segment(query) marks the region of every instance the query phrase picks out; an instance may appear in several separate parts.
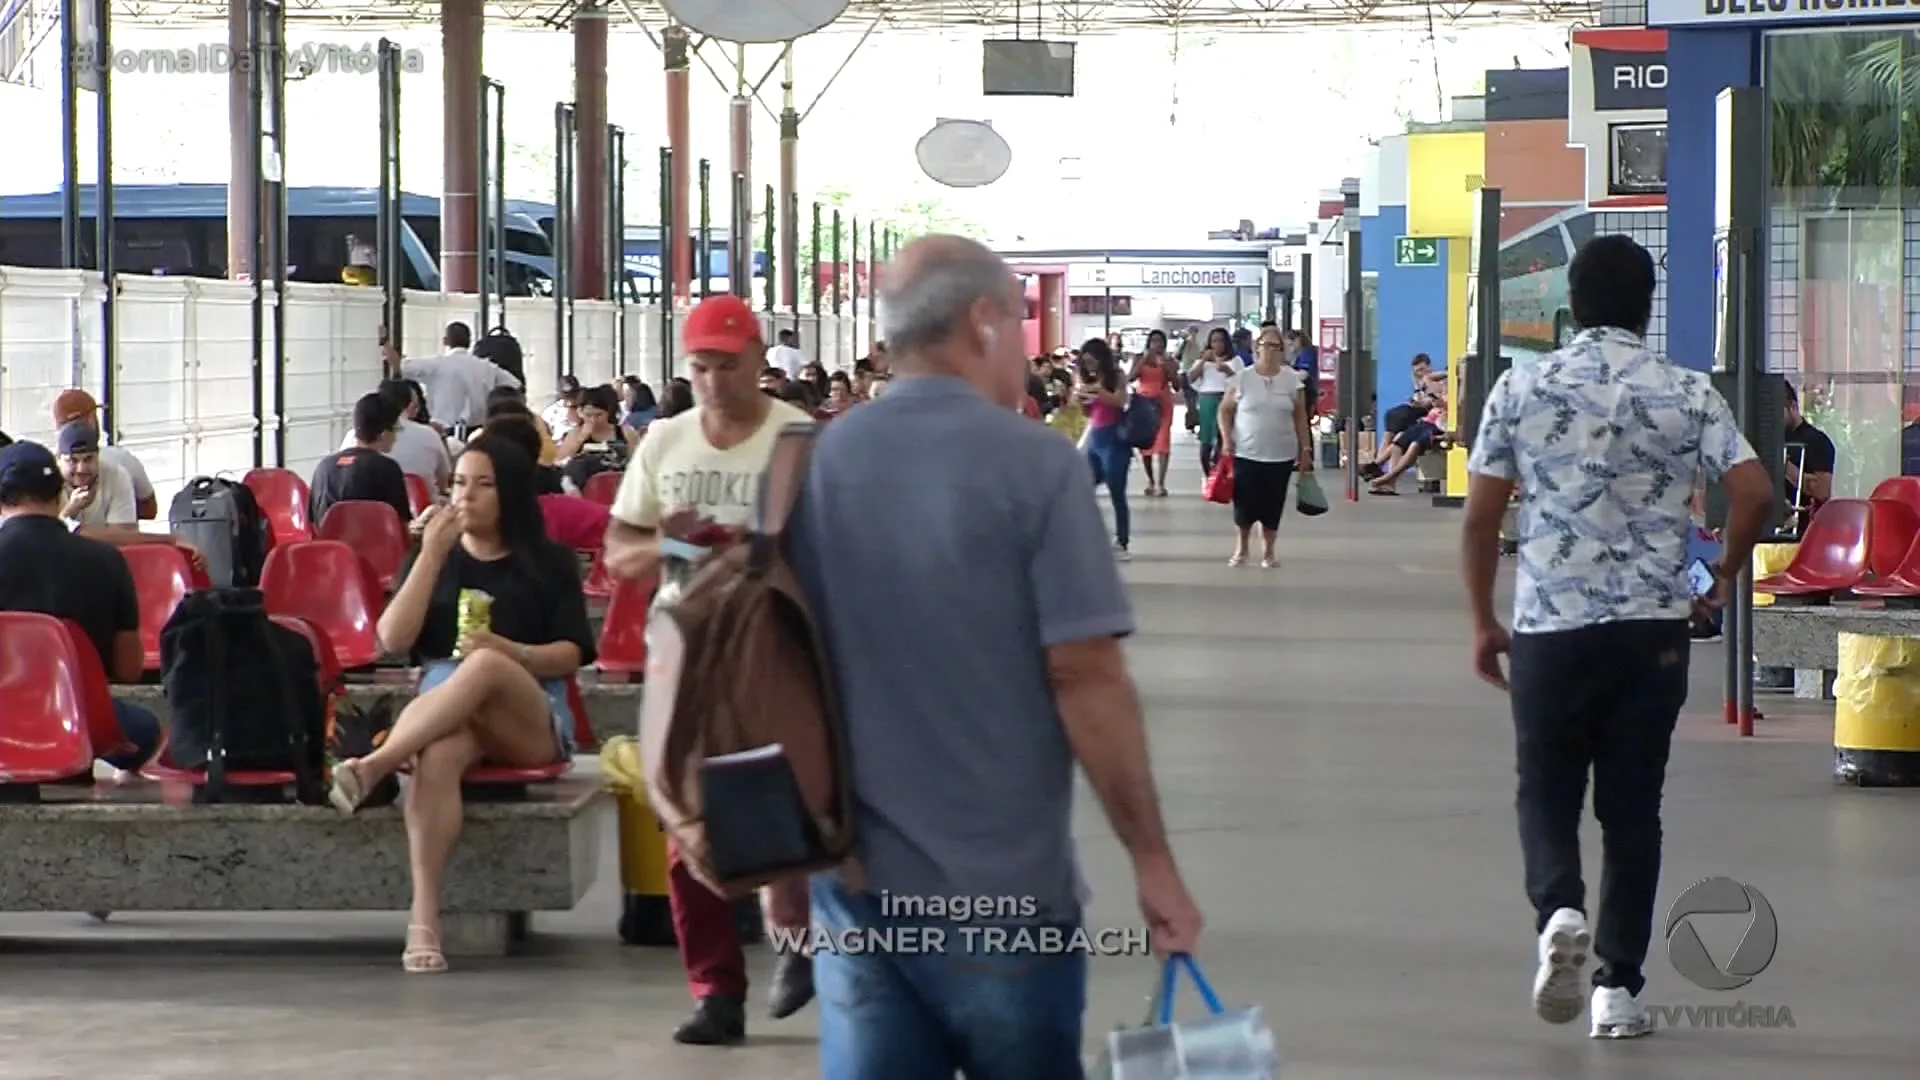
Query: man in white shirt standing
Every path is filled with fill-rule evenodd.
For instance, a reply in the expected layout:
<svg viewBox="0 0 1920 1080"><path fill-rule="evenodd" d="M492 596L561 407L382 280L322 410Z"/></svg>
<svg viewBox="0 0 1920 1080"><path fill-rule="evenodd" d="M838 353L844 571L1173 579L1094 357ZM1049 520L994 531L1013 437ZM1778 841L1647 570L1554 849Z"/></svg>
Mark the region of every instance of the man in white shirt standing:
<svg viewBox="0 0 1920 1080"><path fill-rule="evenodd" d="M768 354L768 364L784 371L790 379L796 379L800 377L807 361L805 354L798 347L797 331L789 330L781 330L777 336L778 343Z"/></svg>
<svg viewBox="0 0 1920 1080"><path fill-rule="evenodd" d="M158 515L157 496L142 462L132 452L120 447L102 445L99 449L99 457L127 475L132 484L137 520L155 520ZM56 398L52 410L54 427L58 429L74 423L83 423L98 431L102 430L98 420L98 404L87 390L75 388L64 391Z"/></svg>
<svg viewBox="0 0 1920 1080"><path fill-rule="evenodd" d="M520 382L493 362L472 355L472 332L466 324L456 321L448 324L443 339L447 352L441 356L422 359L403 360L399 366L402 377L418 380L424 387L429 405L438 419L445 423L477 427L484 423L488 393L499 386L519 388Z"/></svg>

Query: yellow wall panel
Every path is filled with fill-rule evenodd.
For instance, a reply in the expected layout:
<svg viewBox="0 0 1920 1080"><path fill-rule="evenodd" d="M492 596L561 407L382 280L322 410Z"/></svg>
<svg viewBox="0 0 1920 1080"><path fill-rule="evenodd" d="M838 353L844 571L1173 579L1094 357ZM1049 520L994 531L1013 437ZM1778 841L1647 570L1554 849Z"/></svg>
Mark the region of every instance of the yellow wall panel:
<svg viewBox="0 0 1920 1080"><path fill-rule="evenodd" d="M1468 342L1469 256L1471 245L1468 239L1454 238L1446 242L1447 305L1447 367L1452 380L1447 399L1447 427L1451 433L1461 429L1461 359L1466 353ZM1457 447L1448 453L1445 495L1464 497L1467 486L1467 451Z"/></svg>
<svg viewBox="0 0 1920 1080"><path fill-rule="evenodd" d="M1485 170L1485 135L1481 131L1414 133L1407 138L1407 234L1414 237L1463 238L1471 235L1473 208L1472 193L1482 186Z"/></svg>

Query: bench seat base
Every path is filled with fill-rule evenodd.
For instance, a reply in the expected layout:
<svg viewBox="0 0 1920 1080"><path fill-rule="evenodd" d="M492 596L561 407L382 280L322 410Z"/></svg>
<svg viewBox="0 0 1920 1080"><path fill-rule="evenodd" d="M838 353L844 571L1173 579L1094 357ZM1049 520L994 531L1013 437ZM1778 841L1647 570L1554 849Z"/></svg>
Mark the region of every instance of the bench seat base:
<svg viewBox="0 0 1920 1080"><path fill-rule="evenodd" d="M44 789L38 805L0 805L0 912L321 911L405 911L411 902L405 829L399 807L369 810L348 819L328 808L281 805L194 805L184 791L142 781L93 789ZM526 932L529 912L572 910L597 877L606 796L590 778L571 778L531 789L521 802L469 802L462 835L443 887L444 947L450 954L497 955Z"/></svg>

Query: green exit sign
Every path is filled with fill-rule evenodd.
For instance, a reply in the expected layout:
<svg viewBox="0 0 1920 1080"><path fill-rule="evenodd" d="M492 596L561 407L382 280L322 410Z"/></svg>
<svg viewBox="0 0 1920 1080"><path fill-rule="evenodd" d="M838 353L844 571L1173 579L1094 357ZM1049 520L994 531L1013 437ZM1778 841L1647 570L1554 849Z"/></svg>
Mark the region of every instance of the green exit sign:
<svg viewBox="0 0 1920 1080"><path fill-rule="evenodd" d="M1394 259L1395 265L1404 267L1437 266L1440 260L1439 239L1401 236L1396 238Z"/></svg>

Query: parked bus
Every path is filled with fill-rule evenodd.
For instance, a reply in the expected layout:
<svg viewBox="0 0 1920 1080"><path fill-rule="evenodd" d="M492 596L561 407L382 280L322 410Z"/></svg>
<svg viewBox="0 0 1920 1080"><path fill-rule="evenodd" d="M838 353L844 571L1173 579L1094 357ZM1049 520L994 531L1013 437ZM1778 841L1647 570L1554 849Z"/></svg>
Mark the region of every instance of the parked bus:
<svg viewBox="0 0 1920 1080"><path fill-rule="evenodd" d="M227 188L220 184L114 185L115 265L120 273L223 278L227 276ZM287 188L287 262L290 281L338 284L347 266L370 264L377 237L378 191L360 188ZM57 192L0 197L0 266L59 267L63 193ZM439 199L406 193L402 197L403 288L431 291L441 288L436 256L440 240ZM552 250L536 224L525 216L508 214L504 294L509 295L552 295ZM80 191L80 240L82 267L95 268L94 188L84 185Z"/></svg>

